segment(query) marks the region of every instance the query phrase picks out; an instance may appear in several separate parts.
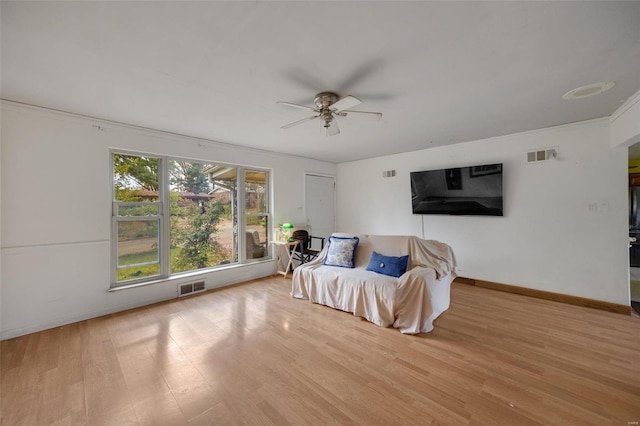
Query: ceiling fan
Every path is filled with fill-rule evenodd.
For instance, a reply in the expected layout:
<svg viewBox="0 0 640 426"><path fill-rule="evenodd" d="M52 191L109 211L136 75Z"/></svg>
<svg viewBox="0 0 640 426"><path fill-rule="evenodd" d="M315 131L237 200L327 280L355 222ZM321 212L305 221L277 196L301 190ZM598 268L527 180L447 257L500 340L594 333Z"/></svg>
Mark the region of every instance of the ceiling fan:
<svg viewBox="0 0 640 426"><path fill-rule="evenodd" d="M333 136L340 133L336 118L337 116L346 117L351 115L373 120L380 120L383 114L378 112L355 111L348 109L358 105L363 101L350 95L340 99L337 94L330 92L322 92L317 94L314 100L316 107L311 107L288 102L279 101L278 103L284 105L313 111L315 115L287 124L281 127L284 130L311 120L319 119L323 121L327 136Z"/></svg>

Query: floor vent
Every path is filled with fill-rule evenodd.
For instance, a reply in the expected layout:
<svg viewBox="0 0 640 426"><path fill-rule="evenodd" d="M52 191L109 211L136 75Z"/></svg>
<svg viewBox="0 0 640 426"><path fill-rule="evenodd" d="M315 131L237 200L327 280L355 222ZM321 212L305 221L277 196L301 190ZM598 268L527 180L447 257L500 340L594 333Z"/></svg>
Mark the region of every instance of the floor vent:
<svg viewBox="0 0 640 426"><path fill-rule="evenodd" d="M543 149L535 151L527 152L527 162L530 163L535 162L546 161L552 159L556 159L558 156L558 148L546 148L548 149Z"/></svg>
<svg viewBox="0 0 640 426"><path fill-rule="evenodd" d="M178 290L178 297L182 297L191 294L203 292L205 291L205 281L199 281L197 282L183 284L179 285Z"/></svg>

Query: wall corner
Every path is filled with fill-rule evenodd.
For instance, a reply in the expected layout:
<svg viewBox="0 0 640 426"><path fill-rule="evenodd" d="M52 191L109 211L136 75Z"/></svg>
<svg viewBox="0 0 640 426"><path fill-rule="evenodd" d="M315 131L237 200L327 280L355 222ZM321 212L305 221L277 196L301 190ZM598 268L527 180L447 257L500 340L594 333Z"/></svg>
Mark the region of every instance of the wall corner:
<svg viewBox="0 0 640 426"><path fill-rule="evenodd" d="M623 146L630 146L640 141L640 90L632 96L619 108L612 114L609 120L610 124L610 146L613 148Z"/></svg>

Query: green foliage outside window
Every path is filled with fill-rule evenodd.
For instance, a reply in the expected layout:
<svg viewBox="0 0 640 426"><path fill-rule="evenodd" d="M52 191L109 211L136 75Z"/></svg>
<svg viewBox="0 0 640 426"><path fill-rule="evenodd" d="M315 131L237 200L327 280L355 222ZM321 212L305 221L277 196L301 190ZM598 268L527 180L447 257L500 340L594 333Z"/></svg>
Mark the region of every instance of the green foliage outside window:
<svg viewBox="0 0 640 426"><path fill-rule="evenodd" d="M150 191L157 191L159 186L158 182L159 170L159 159L155 158L118 154L114 154L113 158L114 164L114 183L116 190L116 196L118 188L143 189ZM132 201L130 200L124 200L117 198L115 199L119 201Z"/></svg>
<svg viewBox="0 0 640 426"><path fill-rule="evenodd" d="M183 217L185 219L180 226L172 230L173 241L180 250L175 259L172 259L172 272L179 272L205 268L218 265L228 258L228 254L212 238L218 231L217 227L224 213L224 205L219 201L211 201L202 207L195 203L183 208L186 213Z"/></svg>
<svg viewBox="0 0 640 426"><path fill-rule="evenodd" d="M169 168L171 186L177 190L183 192L188 192L196 194L207 193L211 190L211 184L208 179L208 176L203 172L205 165L201 163L194 163L171 161Z"/></svg>

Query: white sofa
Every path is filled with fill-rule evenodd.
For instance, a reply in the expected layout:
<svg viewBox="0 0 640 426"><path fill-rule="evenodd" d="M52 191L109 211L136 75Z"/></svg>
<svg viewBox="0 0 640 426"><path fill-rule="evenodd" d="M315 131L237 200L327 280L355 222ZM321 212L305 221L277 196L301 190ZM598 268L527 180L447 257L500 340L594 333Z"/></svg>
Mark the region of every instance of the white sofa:
<svg viewBox="0 0 640 426"><path fill-rule="evenodd" d="M412 236L393 236L355 235L360 239L355 254L355 268L349 268L323 265L329 244L314 261L301 265L294 270L291 295L295 298L307 299L313 302L352 313L382 327L394 326L407 335L433 331L433 321L443 312L448 309L450 302L450 286L455 277L455 257L450 247L443 243L431 240L425 240ZM397 278L366 270L373 251L386 256L400 256L409 255L407 271ZM340 233L333 236L344 237L353 235Z"/></svg>

